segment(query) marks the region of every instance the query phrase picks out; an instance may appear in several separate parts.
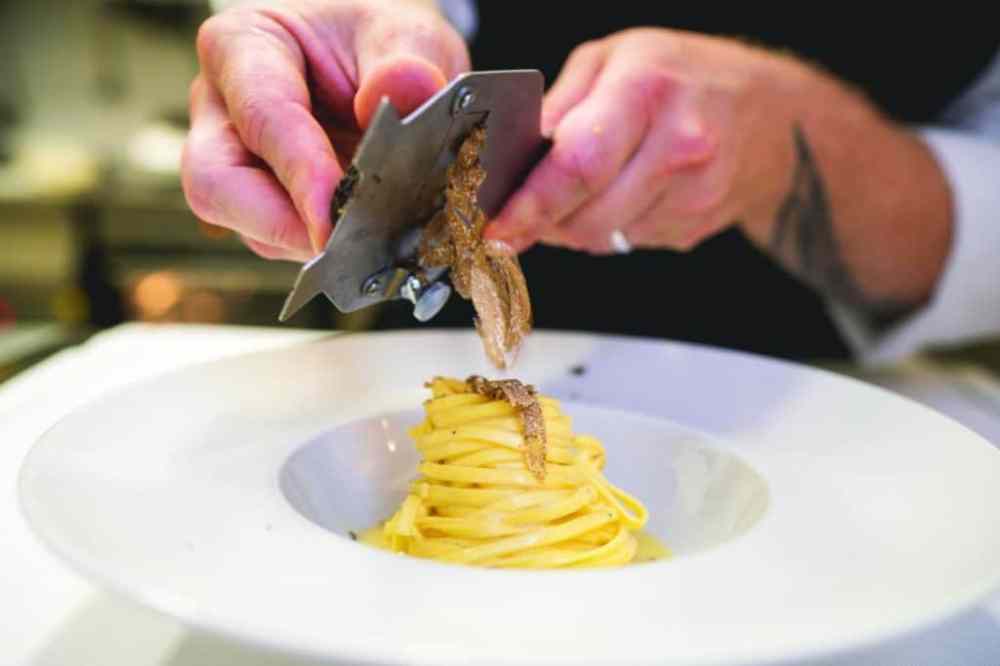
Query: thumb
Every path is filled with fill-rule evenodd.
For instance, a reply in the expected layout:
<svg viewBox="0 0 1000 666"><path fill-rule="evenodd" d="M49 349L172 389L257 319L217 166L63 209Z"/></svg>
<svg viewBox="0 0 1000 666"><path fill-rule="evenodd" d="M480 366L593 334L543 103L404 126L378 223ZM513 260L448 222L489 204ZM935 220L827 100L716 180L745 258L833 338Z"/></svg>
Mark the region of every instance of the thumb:
<svg viewBox="0 0 1000 666"><path fill-rule="evenodd" d="M404 117L417 108L435 93L446 85L448 80L442 68L419 56L410 55L390 54L372 63L367 68L364 63L359 63L361 84L354 100L354 108L355 116L361 128L366 129L370 123L383 97L388 97L400 115Z"/></svg>

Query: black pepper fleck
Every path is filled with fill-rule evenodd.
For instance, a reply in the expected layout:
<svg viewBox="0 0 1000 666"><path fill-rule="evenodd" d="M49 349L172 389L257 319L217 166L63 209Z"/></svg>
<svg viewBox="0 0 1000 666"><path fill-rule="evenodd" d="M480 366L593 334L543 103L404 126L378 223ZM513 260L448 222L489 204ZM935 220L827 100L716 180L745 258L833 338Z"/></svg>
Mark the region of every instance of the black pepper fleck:
<svg viewBox="0 0 1000 666"><path fill-rule="evenodd" d="M348 534L352 541L357 541L357 534L353 531L349 531Z"/></svg>
<svg viewBox="0 0 1000 666"><path fill-rule="evenodd" d="M584 376L587 372L587 366L580 364L582 365L575 365L570 368L570 373L575 376Z"/></svg>

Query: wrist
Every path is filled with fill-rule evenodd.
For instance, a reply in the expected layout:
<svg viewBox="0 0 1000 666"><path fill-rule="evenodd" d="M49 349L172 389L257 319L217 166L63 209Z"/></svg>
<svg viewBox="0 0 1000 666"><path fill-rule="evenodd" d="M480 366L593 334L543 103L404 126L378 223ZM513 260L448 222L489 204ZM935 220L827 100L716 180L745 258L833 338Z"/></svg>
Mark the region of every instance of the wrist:
<svg viewBox="0 0 1000 666"><path fill-rule="evenodd" d="M797 128L803 130L805 113L801 107L816 85L814 73L806 66L786 55L754 47L745 47L752 53L748 59L745 100L740 111L744 116L742 123L747 129L737 168L736 188L741 200L738 216L738 225L751 241L764 250L771 245L779 212L793 182L797 159L794 138Z"/></svg>
<svg viewBox="0 0 1000 666"><path fill-rule="evenodd" d="M951 223L948 187L931 153L911 133L882 114L861 92L812 65L778 53L763 57L757 81L762 130L753 157L765 163L771 178L758 183L761 194L757 208L742 226L747 235L827 297L876 319L891 319L927 301L950 245Z"/></svg>

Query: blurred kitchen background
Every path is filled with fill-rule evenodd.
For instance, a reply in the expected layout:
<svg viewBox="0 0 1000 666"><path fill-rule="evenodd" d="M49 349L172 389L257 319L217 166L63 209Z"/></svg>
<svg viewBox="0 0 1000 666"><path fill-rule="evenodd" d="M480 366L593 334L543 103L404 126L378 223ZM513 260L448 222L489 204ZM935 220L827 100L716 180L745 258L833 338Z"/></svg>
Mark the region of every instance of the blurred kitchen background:
<svg viewBox="0 0 1000 666"><path fill-rule="evenodd" d="M246 250L230 232L198 222L187 208L179 184L178 163L187 125L187 90L197 68L193 42L197 27L209 12L208 3L194 0L4 0L0 6L0 380L56 348L77 342L96 330L128 320L272 325L298 269L290 263L261 261ZM300 326L333 326L334 311L319 301L295 323Z"/></svg>
<svg viewBox="0 0 1000 666"><path fill-rule="evenodd" d="M178 165L187 126L187 89L198 68L193 45L198 25L210 13L209 0L0 0L0 381L54 351L82 341L95 332L127 321L217 323L272 326L298 270L296 264L262 261L244 248L232 233L199 222L188 210L180 188ZM688 339L798 359L846 361L848 353L819 301L731 231L689 255L636 254L593 261L568 252L537 247L524 258L539 326ZM497 28L479 33L473 45L473 58L479 69L540 66L551 83L576 37L552 35L544 25L504 25L500 4L480 3L481 21ZM321 298L313 301L291 324L299 327L355 329L414 325L409 308L400 303L343 317ZM958 359L1000 369L1000 346L981 345L958 352ZM471 308L454 298L434 324L470 326ZM650 286L670 307L635 308L635 285ZM608 31L635 24L625 7L600 24ZM823 40L804 32L800 50L821 60ZM508 35L512 29L534 31L518 49L510 49ZM737 259L755 271L735 280L727 272ZM887 99L904 98L907 88L889 88ZM589 277L585 287L575 280L583 270ZM745 17L732 28L752 26Z"/></svg>

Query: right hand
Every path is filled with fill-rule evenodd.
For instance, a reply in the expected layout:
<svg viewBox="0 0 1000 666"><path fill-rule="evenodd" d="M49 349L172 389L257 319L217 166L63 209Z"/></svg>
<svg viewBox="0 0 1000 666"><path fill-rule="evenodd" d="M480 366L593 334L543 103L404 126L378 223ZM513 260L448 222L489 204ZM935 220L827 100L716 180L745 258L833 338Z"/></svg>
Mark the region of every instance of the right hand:
<svg viewBox="0 0 1000 666"><path fill-rule="evenodd" d="M333 193L382 97L387 96L404 116L470 66L465 42L429 4L396 0L290 0L277 6L230 9L210 18L201 27L196 41L201 70L191 86L190 107L191 128L182 159L182 184L193 213L206 222L237 231L252 250L264 258L307 261L323 249L332 230L330 209Z"/></svg>

